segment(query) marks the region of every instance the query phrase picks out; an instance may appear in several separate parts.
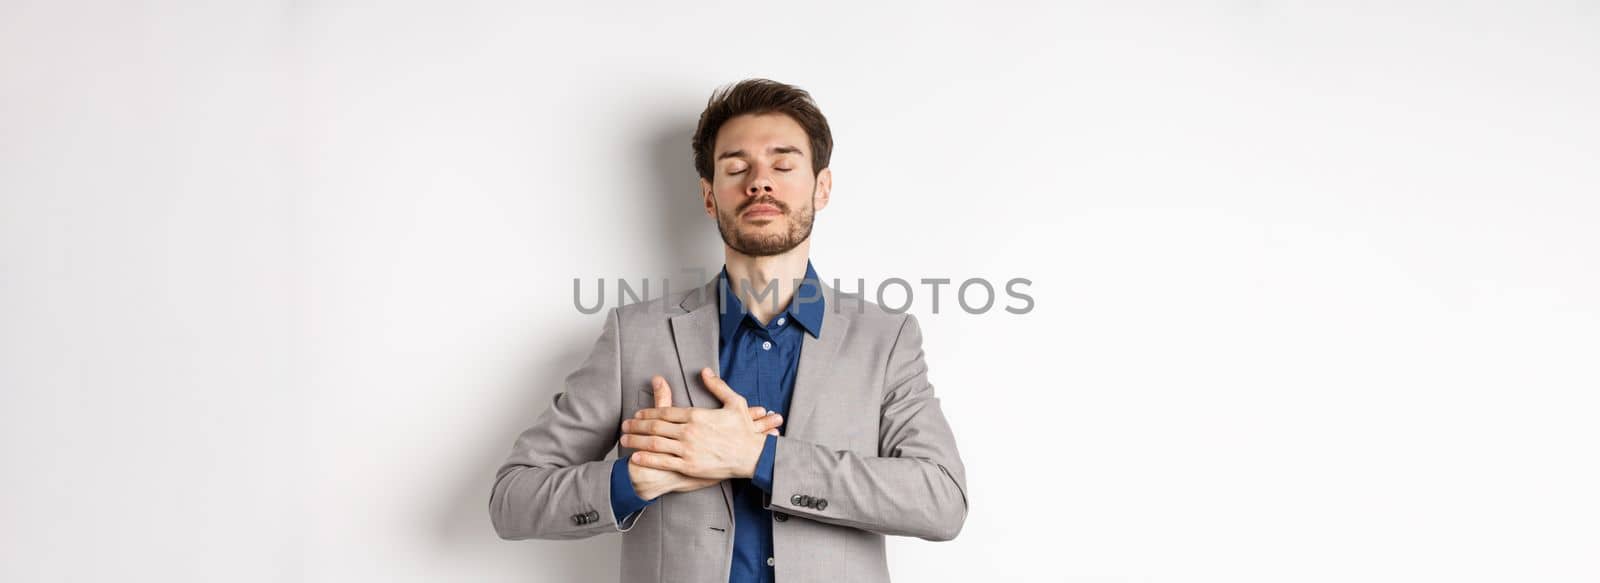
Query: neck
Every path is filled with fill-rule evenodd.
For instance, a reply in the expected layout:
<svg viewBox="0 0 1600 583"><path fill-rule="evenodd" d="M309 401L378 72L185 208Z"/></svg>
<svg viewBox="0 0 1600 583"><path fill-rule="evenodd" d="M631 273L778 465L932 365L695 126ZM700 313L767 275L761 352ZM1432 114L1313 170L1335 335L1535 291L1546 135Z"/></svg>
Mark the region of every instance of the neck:
<svg viewBox="0 0 1600 583"><path fill-rule="evenodd" d="M725 246L725 263L731 288L747 310L763 325L786 309L796 293L799 283L805 276L809 253L809 238L796 247L780 255L757 257L746 255Z"/></svg>

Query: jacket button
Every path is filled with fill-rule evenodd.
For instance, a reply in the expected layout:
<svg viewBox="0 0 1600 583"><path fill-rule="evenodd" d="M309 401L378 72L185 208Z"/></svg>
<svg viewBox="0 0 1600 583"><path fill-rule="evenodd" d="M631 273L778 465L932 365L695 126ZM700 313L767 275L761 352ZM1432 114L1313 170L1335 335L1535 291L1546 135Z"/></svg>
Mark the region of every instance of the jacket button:
<svg viewBox="0 0 1600 583"><path fill-rule="evenodd" d="M774 514L774 520L779 522L783 522L788 521L789 517L786 513L776 512Z"/></svg>
<svg viewBox="0 0 1600 583"><path fill-rule="evenodd" d="M807 497L797 494L791 497L791 504L798 506L806 506L805 501Z"/></svg>
<svg viewBox="0 0 1600 583"><path fill-rule="evenodd" d="M592 510L587 514L588 522L595 522L599 520L599 516L597 511Z"/></svg>
<svg viewBox="0 0 1600 583"><path fill-rule="evenodd" d="M572 516L574 523L578 525L582 525L585 523L584 516L580 514L577 514Z"/></svg>
<svg viewBox="0 0 1600 583"><path fill-rule="evenodd" d="M828 504L827 499L820 499L815 502L815 509L820 511L825 510Z"/></svg>

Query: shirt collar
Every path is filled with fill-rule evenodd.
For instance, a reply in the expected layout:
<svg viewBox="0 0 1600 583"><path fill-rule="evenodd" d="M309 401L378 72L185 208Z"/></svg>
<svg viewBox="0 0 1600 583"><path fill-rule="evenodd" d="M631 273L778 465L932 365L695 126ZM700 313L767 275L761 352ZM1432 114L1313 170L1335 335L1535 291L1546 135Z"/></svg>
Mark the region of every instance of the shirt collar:
<svg viewBox="0 0 1600 583"><path fill-rule="evenodd" d="M820 286L820 281L810 261L808 259L806 273L795 294L785 311L786 315L790 320L800 323L804 330L814 337L818 337L822 324L825 305L825 299ZM720 331L723 338L730 338L747 313L741 301L731 290L726 265L719 274L719 294L722 299L722 309L720 315ZM758 325L751 316L752 324Z"/></svg>

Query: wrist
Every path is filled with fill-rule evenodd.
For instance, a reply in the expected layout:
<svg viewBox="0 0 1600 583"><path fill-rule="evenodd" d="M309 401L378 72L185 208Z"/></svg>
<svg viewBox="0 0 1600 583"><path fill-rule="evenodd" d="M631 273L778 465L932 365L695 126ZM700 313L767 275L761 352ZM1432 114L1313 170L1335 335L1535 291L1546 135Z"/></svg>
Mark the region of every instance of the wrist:
<svg viewBox="0 0 1600 583"><path fill-rule="evenodd" d="M755 433L744 450L746 454L741 463L737 477L744 478L752 478L754 477L759 464L760 457L765 447L767 435L764 433Z"/></svg>
<svg viewBox="0 0 1600 583"><path fill-rule="evenodd" d="M645 480L641 480L641 467L634 463L630 460L627 464L629 479L636 495L641 499L648 501L653 501L657 498L665 493L660 491L652 484Z"/></svg>

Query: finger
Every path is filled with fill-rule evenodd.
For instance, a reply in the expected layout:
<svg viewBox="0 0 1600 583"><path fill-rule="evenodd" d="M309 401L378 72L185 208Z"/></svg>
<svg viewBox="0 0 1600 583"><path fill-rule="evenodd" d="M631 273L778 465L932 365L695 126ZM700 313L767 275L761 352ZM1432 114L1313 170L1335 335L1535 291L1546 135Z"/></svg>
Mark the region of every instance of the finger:
<svg viewBox="0 0 1600 583"><path fill-rule="evenodd" d="M634 463L644 467L677 472L683 468L685 464L681 457L642 451L636 451L630 457L630 463Z"/></svg>
<svg viewBox="0 0 1600 583"><path fill-rule="evenodd" d="M781 425L783 421L781 415L774 413L756 420L757 432L765 433L770 430L774 430Z"/></svg>
<svg viewBox="0 0 1600 583"><path fill-rule="evenodd" d="M656 435L673 439L682 439L684 432L685 425L657 419L640 420L636 419L623 420L622 430L625 434L646 435Z"/></svg>
<svg viewBox="0 0 1600 583"><path fill-rule="evenodd" d="M725 408L746 408L747 401L724 382L709 368L703 368L701 372L702 380L710 392L723 402Z"/></svg>
<svg viewBox="0 0 1600 583"><path fill-rule="evenodd" d="M654 452L678 456L682 455L685 451L681 442L663 437L627 434L622 436L621 444L625 447L637 450Z"/></svg>
<svg viewBox="0 0 1600 583"><path fill-rule="evenodd" d="M636 412L635 419L660 419L676 423L686 423L691 421L691 408L675 407L670 407L666 408L660 408L642 409Z"/></svg>
<svg viewBox="0 0 1600 583"><path fill-rule="evenodd" d="M764 432L768 435L780 436L780 434L777 429L771 429L771 430Z"/></svg>
<svg viewBox="0 0 1600 583"><path fill-rule="evenodd" d="M752 420L758 419L768 414L764 407L758 406L748 408L749 413L750 412Z"/></svg>
<svg viewBox="0 0 1600 583"><path fill-rule="evenodd" d="M651 380L654 396L654 403L657 408L672 407L671 389L664 377L656 374Z"/></svg>

